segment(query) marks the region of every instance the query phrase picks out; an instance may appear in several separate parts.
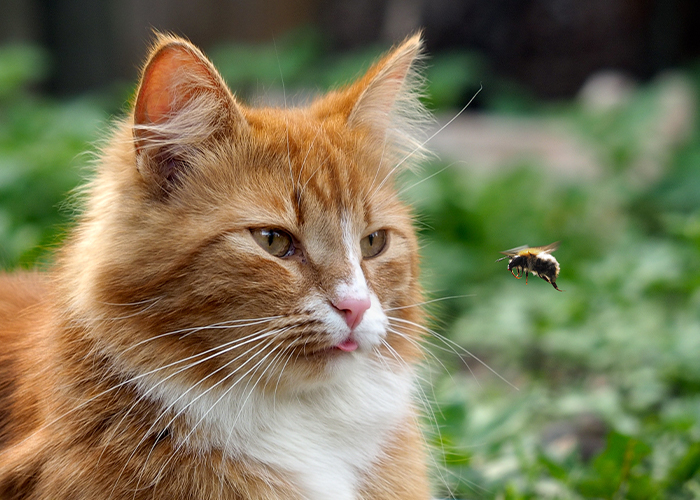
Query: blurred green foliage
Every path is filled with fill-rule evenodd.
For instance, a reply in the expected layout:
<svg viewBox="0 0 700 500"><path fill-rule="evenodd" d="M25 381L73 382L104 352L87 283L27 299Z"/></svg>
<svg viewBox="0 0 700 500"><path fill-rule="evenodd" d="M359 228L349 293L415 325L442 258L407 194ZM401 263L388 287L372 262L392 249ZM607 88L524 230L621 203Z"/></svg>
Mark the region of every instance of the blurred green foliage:
<svg viewBox="0 0 700 500"><path fill-rule="evenodd" d="M56 241L61 229L70 219L70 209L58 210L69 192L81 179L81 167L89 163L91 143L97 139L105 123L106 113L97 103L85 98L59 103L41 96L34 88L48 71L48 62L44 52L35 47L25 46L0 47L0 266L8 268L19 265L31 266L43 259L49 249Z"/></svg>
<svg viewBox="0 0 700 500"><path fill-rule="evenodd" d="M538 499L546 498L697 499L700 491L700 320L700 130L696 127L687 143L673 151L658 178L642 183L637 168L648 150L650 124L658 120L659 87L649 83L621 107L602 113L584 112L577 104L541 105L538 114L564 120L595 148L605 168L599 179L557 177L534 163L484 174L459 164L416 184L444 166L439 164L405 181L424 227L426 282L434 296L462 297L438 303L434 315L440 319L440 331L461 347L456 347L433 336L437 356L446 348L460 353L465 363L460 367L455 356L440 357L451 373L435 373L437 404L431 408L436 448L443 451L435 460L446 468L442 481L457 498ZM494 264L500 250L523 244L540 245L562 240L556 255L563 268L557 284L567 292L559 293L535 277L528 285L511 277L504 263ZM485 368L486 363L519 390L513 388ZM692 69L687 71L697 89L700 80Z"/></svg>
<svg viewBox="0 0 700 500"><path fill-rule="evenodd" d="M426 284L432 298L455 297L429 305L436 319L428 343L434 346L425 370L433 385L424 389L426 423L435 451L436 483L443 497L479 499L683 499L700 498L700 152L700 129L670 156L661 176L648 183L633 183L635 162L645 154L647 124L655 120L656 88L649 84L621 107L601 114L585 113L574 102L548 106L530 99L526 93L497 80L482 99L490 110L554 116L567 123L596 149L605 168L599 178L574 180L553 175L532 162L484 174L458 163L431 177L446 166L438 161L403 179L404 193L415 207L421 229ZM84 175L97 139L104 136L109 105L95 96L56 103L35 90L49 68L45 55L33 46L0 48L0 262L6 269L44 262L72 216L63 201ZM316 33L303 31L266 46L218 47L211 55L232 87L245 97L278 92L282 74L287 95L325 89L356 77L380 51L376 48L342 57L326 53ZM429 105L445 108L461 107L481 81L490 77L485 63L474 53L436 54L427 67ZM563 268L558 283L564 294L539 279L514 280L503 262L495 263L501 250L523 244L539 245L562 240L556 255ZM700 71L690 67L685 71L700 90Z"/></svg>

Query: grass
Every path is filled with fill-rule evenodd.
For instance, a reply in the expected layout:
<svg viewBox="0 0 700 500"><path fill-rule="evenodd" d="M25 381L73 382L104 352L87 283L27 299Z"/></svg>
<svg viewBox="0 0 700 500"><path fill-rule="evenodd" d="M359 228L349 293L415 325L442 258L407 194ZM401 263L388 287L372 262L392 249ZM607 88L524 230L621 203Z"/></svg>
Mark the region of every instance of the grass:
<svg viewBox="0 0 700 500"><path fill-rule="evenodd" d="M596 150L604 169L599 179L574 181L550 175L535 163L485 174L456 165L406 191L420 219L426 286L432 298L459 297L431 304L436 331L483 361L465 353L460 357L437 338L429 339L440 362L429 363L430 438L435 450L441 496L469 499L700 499L700 219L700 129L665 159L658 177L644 183L635 182L637 165L648 155L648 131L656 119L657 88L650 83L619 108L602 114L587 113L574 103L543 105L520 91L484 96L485 106L502 113L524 112L563 120ZM45 263L73 213L63 201L82 176L94 144L106 128L114 97L92 97L56 102L33 90L46 72L46 57L32 47L7 47L0 50L0 262L6 269ZM320 81L322 86L353 77L367 60L367 53L330 60L310 31L262 48L245 65L235 63L248 49L223 46L212 53L232 85L252 95L261 89L272 93L281 68L290 92ZM486 64L473 54L439 54L428 71L430 103L446 107L460 105L487 72ZM499 251L525 243L544 244L562 240L556 255L563 268L558 283L564 294L535 277L527 284L510 276L503 262L495 263ZM445 166L436 161L417 176L403 179L408 187ZM690 66L684 73L700 88L700 72ZM508 89L502 81L492 87Z"/></svg>

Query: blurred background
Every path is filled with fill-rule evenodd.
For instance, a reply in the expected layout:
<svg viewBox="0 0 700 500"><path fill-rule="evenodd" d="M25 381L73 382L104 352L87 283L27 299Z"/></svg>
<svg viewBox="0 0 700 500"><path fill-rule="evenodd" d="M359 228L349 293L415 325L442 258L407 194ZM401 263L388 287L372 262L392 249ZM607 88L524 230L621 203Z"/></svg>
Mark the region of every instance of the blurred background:
<svg viewBox="0 0 700 500"><path fill-rule="evenodd" d="M406 173L400 183L401 194L414 205L423 244L424 281L433 318L421 397L439 497L466 499L700 499L700 131L697 118L700 87L700 4L692 0L331 0L202 0L0 0L0 266L6 269L46 267L75 213L70 192L89 172L98 145L115 117L124 115L154 28L184 35L207 51L237 95L252 103L282 103L285 95L300 101L357 77L383 50L422 27L428 47L426 103L436 114L435 130L448 122L484 86L469 108L428 143L438 156L417 173ZM498 252L521 244L542 245L559 240L560 293L540 279L514 280Z"/></svg>

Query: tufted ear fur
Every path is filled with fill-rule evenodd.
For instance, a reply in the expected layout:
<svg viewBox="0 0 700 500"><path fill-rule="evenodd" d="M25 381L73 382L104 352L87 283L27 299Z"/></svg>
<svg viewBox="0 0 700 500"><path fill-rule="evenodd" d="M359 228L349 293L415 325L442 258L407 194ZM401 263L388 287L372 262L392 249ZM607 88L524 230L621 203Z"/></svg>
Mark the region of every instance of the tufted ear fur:
<svg viewBox="0 0 700 500"><path fill-rule="evenodd" d="M245 125L245 120L236 102L215 68L197 48L185 40L160 34L143 71L134 109L133 122L133 132L138 170L146 181L154 186L162 193L168 193L187 171L201 148L222 134L228 134Z"/></svg>
<svg viewBox="0 0 700 500"><path fill-rule="evenodd" d="M404 42L368 71L367 75L358 82L362 89L349 117L348 121L351 126L361 126L365 125L382 132L391 125L392 116L395 112L402 113L409 113L413 110L401 109L405 106L415 106L416 92L416 83L415 65L421 56L422 42L419 35L415 35Z"/></svg>
<svg viewBox="0 0 700 500"><path fill-rule="evenodd" d="M430 115L421 102L422 80L419 69L422 58L423 43L419 33L408 38L370 68L364 76L343 91L330 94L316 107L321 114L343 113L350 128L364 131L377 149L383 152L383 163L390 168L400 163L414 164L422 160L427 152L423 146L422 135L422 127L430 121Z"/></svg>

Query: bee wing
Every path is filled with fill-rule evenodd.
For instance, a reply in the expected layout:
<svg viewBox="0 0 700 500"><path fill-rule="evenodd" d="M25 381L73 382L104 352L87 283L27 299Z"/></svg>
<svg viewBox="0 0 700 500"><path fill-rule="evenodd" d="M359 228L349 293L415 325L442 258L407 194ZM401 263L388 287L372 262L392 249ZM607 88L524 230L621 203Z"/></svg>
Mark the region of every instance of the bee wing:
<svg viewBox="0 0 700 500"><path fill-rule="evenodd" d="M529 248L529 246L527 245L524 245L517 247L504 251L498 252L507 256L517 256L520 252Z"/></svg>
<svg viewBox="0 0 700 500"><path fill-rule="evenodd" d="M529 249L532 253L536 254L545 253L551 253L558 249L560 242L561 241L557 241L553 243L551 243L551 244L539 247L534 247Z"/></svg>

